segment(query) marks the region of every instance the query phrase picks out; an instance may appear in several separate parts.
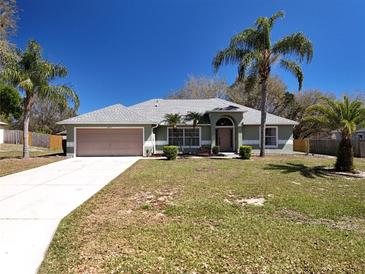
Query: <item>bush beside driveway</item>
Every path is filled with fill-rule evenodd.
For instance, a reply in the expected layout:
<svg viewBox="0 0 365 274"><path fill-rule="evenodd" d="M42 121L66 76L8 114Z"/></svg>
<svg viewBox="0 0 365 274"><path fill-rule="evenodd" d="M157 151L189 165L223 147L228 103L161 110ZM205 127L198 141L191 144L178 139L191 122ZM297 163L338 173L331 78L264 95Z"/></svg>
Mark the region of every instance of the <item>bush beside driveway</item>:
<svg viewBox="0 0 365 274"><path fill-rule="evenodd" d="M235 159L179 159L175 161L153 160L140 161L67 217L61 222L39 273L101 272L136 273L243 273L247 272L260 273L321 272L358 273L363 271L365 254L365 180L344 177L318 172L320 166L333 165L333 159L302 156L274 156L263 159L256 158L246 161ZM365 171L365 161L359 160L356 166Z"/></svg>

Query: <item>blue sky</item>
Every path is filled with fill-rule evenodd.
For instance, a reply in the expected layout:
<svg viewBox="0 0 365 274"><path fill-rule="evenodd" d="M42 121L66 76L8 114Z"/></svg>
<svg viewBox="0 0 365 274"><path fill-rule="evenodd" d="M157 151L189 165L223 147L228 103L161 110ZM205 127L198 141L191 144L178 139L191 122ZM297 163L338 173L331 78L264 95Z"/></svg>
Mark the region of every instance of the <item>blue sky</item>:
<svg viewBox="0 0 365 274"><path fill-rule="evenodd" d="M128 105L152 98L167 96L169 92L182 86L189 75L214 77L211 65L212 59L218 50L226 47L231 36L247 27L251 26L257 17L270 15L279 10L283 10L287 13L285 19L278 22L273 32L274 39L296 31L303 31L314 43L314 57L312 63L304 66L304 89L317 89L338 94L365 91L365 1L361 0L302 1L290 0L253 1L213 0L150 0L146 1L130 0L116 1L72 0L52 1L42 0L18 0L20 15L17 34L12 40L23 49L30 38L34 38L43 46L45 57L51 61L63 63L69 70L69 76L65 79L78 93L81 101L80 114L85 112L116 103ZM292 75L274 68L274 73L279 75L293 92L297 89L297 83ZM226 67L218 72L218 77L225 78L230 84L236 77L236 67Z"/></svg>

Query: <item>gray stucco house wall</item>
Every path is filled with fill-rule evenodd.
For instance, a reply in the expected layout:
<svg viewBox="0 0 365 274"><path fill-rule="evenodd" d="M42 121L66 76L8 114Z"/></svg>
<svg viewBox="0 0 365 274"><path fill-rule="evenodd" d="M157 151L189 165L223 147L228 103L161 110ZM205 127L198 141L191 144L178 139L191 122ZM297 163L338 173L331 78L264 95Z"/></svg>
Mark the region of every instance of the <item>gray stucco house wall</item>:
<svg viewBox="0 0 365 274"><path fill-rule="evenodd" d="M277 128L278 136L278 143L276 147L266 148L269 153L293 153L293 125L268 125L265 127L273 127ZM243 127L243 144L251 146L255 149L260 149L260 126L256 125L249 125Z"/></svg>

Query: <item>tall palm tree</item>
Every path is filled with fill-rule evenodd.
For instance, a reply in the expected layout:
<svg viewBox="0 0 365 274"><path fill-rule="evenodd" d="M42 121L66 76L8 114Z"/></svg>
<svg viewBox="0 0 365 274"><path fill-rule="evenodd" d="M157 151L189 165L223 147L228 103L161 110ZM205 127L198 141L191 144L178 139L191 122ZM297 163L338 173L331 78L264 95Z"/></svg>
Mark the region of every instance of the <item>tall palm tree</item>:
<svg viewBox="0 0 365 274"><path fill-rule="evenodd" d="M353 171L353 151L351 139L358 126L365 124L365 108L360 100L355 100L351 102L348 97L344 96L343 102L327 98L323 98L324 102L313 105L307 108L303 121L312 123L318 126L322 131L327 131L338 130L341 135L341 140L339 144L335 167L337 171Z"/></svg>
<svg viewBox="0 0 365 274"><path fill-rule="evenodd" d="M252 88L257 81L261 86L261 127L260 156L265 156L265 132L267 108L266 102L267 98L267 87L272 65L278 63L283 69L292 73L298 80L299 91L301 94L302 85L304 76L301 67L299 63L305 60L309 63L311 61L313 53L313 47L311 42L302 32L294 33L279 40L272 44L271 32L275 22L278 19L284 17L284 13L281 10L270 17L261 17L257 19L254 26L244 30L231 38L229 46L225 49L218 52L213 61L213 67L216 72L224 64L233 64L238 65L238 74L237 81L244 81L248 90ZM292 57L297 57L293 60L288 58Z"/></svg>
<svg viewBox="0 0 365 274"><path fill-rule="evenodd" d="M24 95L24 110L23 133L23 158L29 158L29 148L28 137L30 116L32 107L36 98L49 98L65 105L72 101L76 110L79 105L79 100L77 94L69 87L65 85L51 85L52 81L66 76L68 72L64 66L51 63L42 58L42 50L39 44L35 40L30 40L25 51L19 53L19 59L14 63L5 69L3 73L4 78L9 81L19 89Z"/></svg>
<svg viewBox="0 0 365 274"><path fill-rule="evenodd" d="M169 113L171 114L167 114L163 117L165 118L164 122L165 122L170 126L173 128L173 134L176 139L177 135L176 133L177 131L177 126L182 123L183 119L182 115L181 115L178 113ZM181 143L178 141L179 146L182 147Z"/></svg>
<svg viewBox="0 0 365 274"><path fill-rule="evenodd" d="M186 121L192 121L192 126L194 130L196 129L197 125L202 118L203 118L203 114L202 113L189 111L185 116L184 119ZM190 137L190 144L189 144L191 147L191 140L192 140Z"/></svg>

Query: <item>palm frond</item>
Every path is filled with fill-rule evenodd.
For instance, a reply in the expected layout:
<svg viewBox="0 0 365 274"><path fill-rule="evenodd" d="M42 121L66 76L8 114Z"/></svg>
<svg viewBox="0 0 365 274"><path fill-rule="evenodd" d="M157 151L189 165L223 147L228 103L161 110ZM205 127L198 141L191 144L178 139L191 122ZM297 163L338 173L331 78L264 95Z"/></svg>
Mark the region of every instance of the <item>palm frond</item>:
<svg viewBox="0 0 365 274"><path fill-rule="evenodd" d="M303 119L304 122L308 121L318 125L322 128L326 128L339 130L343 136L350 138L355 131L358 126L361 125L362 121L365 121L365 109L360 101L356 100L351 102L349 98L345 96L342 102L335 100L327 98L323 98L323 103L313 105L308 108Z"/></svg>
<svg viewBox="0 0 365 274"><path fill-rule="evenodd" d="M27 78L29 79L26 79L22 81L20 81L18 85L19 85L20 88L27 92L31 91L32 90L34 85L33 84L31 80L32 79Z"/></svg>
<svg viewBox="0 0 365 274"><path fill-rule="evenodd" d="M297 63L296 62L284 59L283 58L280 62L281 67L290 72L297 78L298 82L298 90L301 91L304 77L303 72L300 65Z"/></svg>
<svg viewBox="0 0 365 274"><path fill-rule="evenodd" d="M7 68L3 70L2 75L2 76L4 79L6 81L10 83L15 86L17 86L19 82L23 81L23 78L27 78L28 77L24 77L20 71L15 68L17 67L10 67L12 68Z"/></svg>
<svg viewBox="0 0 365 274"><path fill-rule="evenodd" d="M269 18L270 27L272 28L275 21L280 18L284 18L285 16L285 15L284 11L278 11Z"/></svg>
<svg viewBox="0 0 365 274"><path fill-rule="evenodd" d="M317 130L319 130L322 132L330 131L336 129L333 125L326 117L320 116L305 116L302 120L303 124L304 123L315 125L317 126Z"/></svg>
<svg viewBox="0 0 365 274"><path fill-rule="evenodd" d="M254 50L256 50L261 47L262 33L255 28L249 28L235 35L231 38L229 47L233 48L237 48L238 47L243 49L247 51Z"/></svg>
<svg viewBox="0 0 365 274"><path fill-rule="evenodd" d="M235 47L230 47L223 50L219 51L215 57L214 58L212 63L214 71L217 72L220 67L224 64L238 64L244 56L246 52L246 51L243 50Z"/></svg>
<svg viewBox="0 0 365 274"><path fill-rule="evenodd" d="M178 113L171 113L167 114L163 117L165 118L164 121L166 123L174 128L176 128L178 124L180 124L182 121L183 120L181 115Z"/></svg>
<svg viewBox="0 0 365 274"><path fill-rule="evenodd" d="M303 33L299 32L291 35L287 36L280 40L276 42L273 46L272 51L274 54L293 55L298 57L301 62L304 58L308 64L313 56L313 46L311 42Z"/></svg>
<svg viewBox="0 0 365 274"><path fill-rule="evenodd" d="M195 127L203 117L203 114L202 113L189 111L185 116L184 119L184 121L191 121L193 122L193 126Z"/></svg>
<svg viewBox="0 0 365 274"><path fill-rule="evenodd" d="M43 86L39 93L39 96L53 99L58 102L66 102L66 103L70 101L72 102L75 110L77 110L80 104L79 99L77 95L74 90L73 90L69 87L65 85L56 86L52 86L46 85L48 86Z"/></svg>
<svg viewBox="0 0 365 274"><path fill-rule="evenodd" d="M250 51L252 52L247 52L242 58L239 64L238 69L238 80L241 81L245 79L246 73L247 72L249 72L255 69L255 68L262 58L259 52L255 51Z"/></svg>

